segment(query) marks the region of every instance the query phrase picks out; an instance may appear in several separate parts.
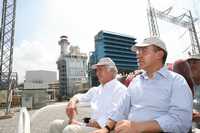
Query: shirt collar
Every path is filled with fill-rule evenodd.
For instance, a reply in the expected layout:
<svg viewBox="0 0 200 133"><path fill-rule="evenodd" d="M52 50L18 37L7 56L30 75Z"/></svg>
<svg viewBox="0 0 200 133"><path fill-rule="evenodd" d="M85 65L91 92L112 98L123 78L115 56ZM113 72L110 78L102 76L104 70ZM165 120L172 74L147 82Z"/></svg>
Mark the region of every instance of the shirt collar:
<svg viewBox="0 0 200 133"><path fill-rule="evenodd" d="M105 87L109 86L115 82L115 80L116 80L118 79L113 79L109 81L103 85L101 83L101 87Z"/></svg>
<svg viewBox="0 0 200 133"><path fill-rule="evenodd" d="M163 76L161 77L167 78L168 76L167 77L168 73L168 69L165 67L161 67L163 68L159 68L161 69L159 70L154 73L155 75L154 79L155 78L157 78L159 76ZM147 73L145 70L141 75L141 77L145 79L149 79L147 75Z"/></svg>

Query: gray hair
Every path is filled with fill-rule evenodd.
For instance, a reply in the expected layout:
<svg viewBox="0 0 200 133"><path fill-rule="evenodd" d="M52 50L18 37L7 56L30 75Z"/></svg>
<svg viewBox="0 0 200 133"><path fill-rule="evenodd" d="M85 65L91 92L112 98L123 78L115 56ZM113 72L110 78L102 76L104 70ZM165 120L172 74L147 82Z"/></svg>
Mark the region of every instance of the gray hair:
<svg viewBox="0 0 200 133"><path fill-rule="evenodd" d="M105 65L107 66L105 66L111 73L112 71L113 77L114 79L118 73L118 70L116 66Z"/></svg>

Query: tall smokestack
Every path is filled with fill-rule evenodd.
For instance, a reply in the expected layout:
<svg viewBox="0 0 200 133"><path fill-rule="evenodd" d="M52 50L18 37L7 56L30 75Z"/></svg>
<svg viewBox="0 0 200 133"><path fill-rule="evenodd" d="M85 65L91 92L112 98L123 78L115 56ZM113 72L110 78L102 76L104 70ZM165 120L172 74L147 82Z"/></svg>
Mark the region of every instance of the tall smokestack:
<svg viewBox="0 0 200 133"><path fill-rule="evenodd" d="M61 54L60 52L61 56L60 54L61 57L68 54L69 53L68 48L69 44L70 44L67 39L68 37L63 35L63 36L60 37L60 41L58 43L61 47Z"/></svg>

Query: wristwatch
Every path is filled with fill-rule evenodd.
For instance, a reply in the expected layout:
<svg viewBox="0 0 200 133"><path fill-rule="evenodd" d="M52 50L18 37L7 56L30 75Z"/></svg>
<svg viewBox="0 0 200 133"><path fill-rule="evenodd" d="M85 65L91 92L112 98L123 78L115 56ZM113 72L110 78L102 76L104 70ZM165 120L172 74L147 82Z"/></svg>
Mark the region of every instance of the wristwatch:
<svg viewBox="0 0 200 133"><path fill-rule="evenodd" d="M108 133L112 130L111 129L107 124L105 127L108 131Z"/></svg>

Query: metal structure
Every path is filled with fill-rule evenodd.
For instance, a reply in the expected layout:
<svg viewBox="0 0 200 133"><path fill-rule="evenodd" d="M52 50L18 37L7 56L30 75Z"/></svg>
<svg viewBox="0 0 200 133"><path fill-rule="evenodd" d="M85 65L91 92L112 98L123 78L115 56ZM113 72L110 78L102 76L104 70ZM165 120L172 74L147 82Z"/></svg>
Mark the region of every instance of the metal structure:
<svg viewBox="0 0 200 133"><path fill-rule="evenodd" d="M12 65L13 61L13 49L14 39L15 23L16 5L16 0L3 0L2 13L1 19L0 38L0 89L5 89L9 88L9 84L11 83Z"/></svg>
<svg viewBox="0 0 200 133"><path fill-rule="evenodd" d="M2 7L1 25L0 30L0 89L7 89L6 108L6 113L7 115L10 111L10 107L12 100L12 94L15 87L16 89L17 77L17 73L12 73L13 54L14 37L15 25L16 6L16 0L3 0Z"/></svg>
<svg viewBox="0 0 200 133"><path fill-rule="evenodd" d="M17 84L18 76L16 72L15 72L13 73L12 73L10 78L9 85L7 91L7 96L6 100L7 106L5 112L6 110L6 114L7 114L11 111L10 110L12 99L13 92L14 90L17 86Z"/></svg>
<svg viewBox="0 0 200 133"><path fill-rule="evenodd" d="M150 34L150 36L153 36L160 37L159 28L157 22L155 10L156 9L152 8L150 1L151 0L148 0L148 7L147 12L148 22Z"/></svg>
<svg viewBox="0 0 200 133"><path fill-rule="evenodd" d="M173 7L171 7L164 11L160 11L156 9L151 6L150 0L148 0L148 8L149 6L148 13L148 18L152 21L149 21L150 33L150 35L155 35L159 36L158 27L157 23L156 18L157 17L166 21L172 23L176 25L178 25L184 28L187 28L189 31L190 38L191 42L192 50L190 54L200 54L200 47L198 38L194 22L198 20L197 19L193 19L191 11L189 11L179 16L175 17L168 14L171 12L172 8Z"/></svg>

